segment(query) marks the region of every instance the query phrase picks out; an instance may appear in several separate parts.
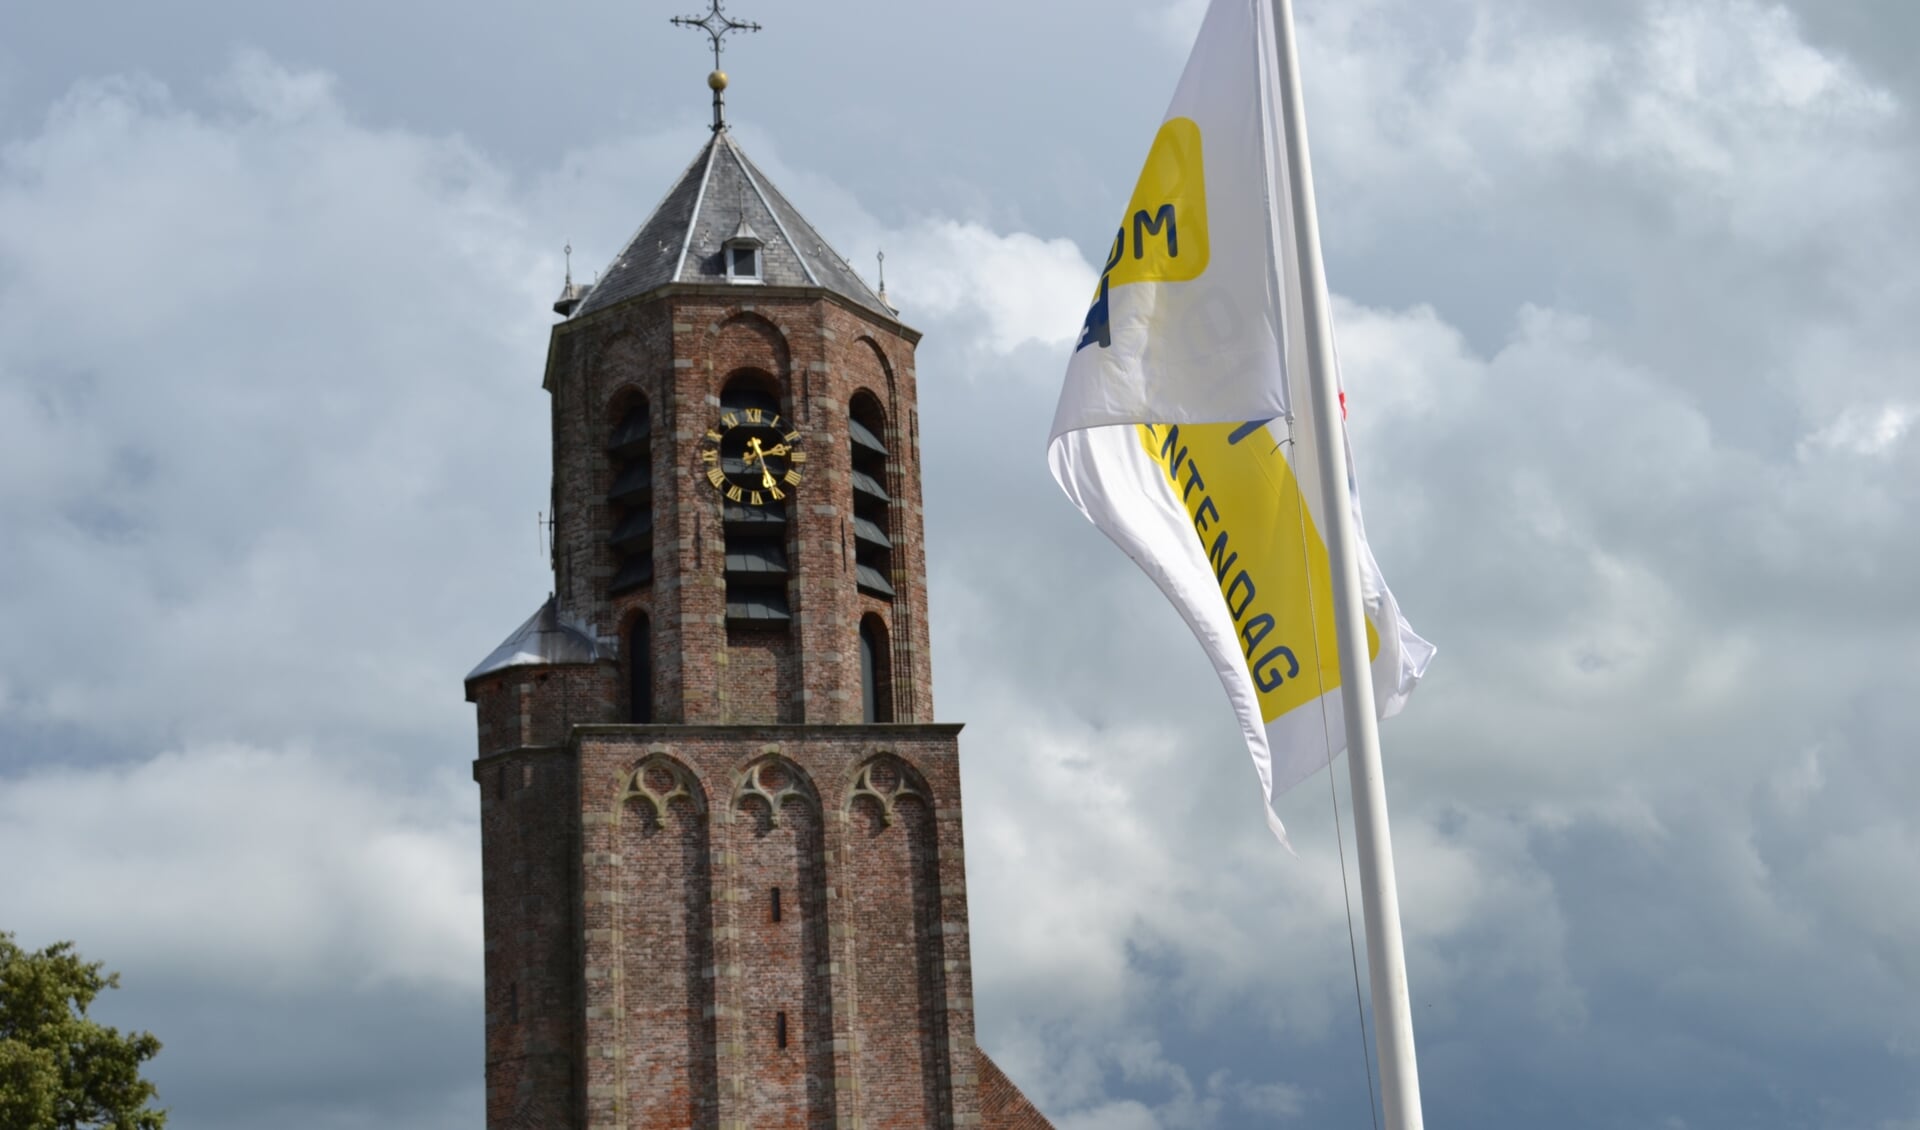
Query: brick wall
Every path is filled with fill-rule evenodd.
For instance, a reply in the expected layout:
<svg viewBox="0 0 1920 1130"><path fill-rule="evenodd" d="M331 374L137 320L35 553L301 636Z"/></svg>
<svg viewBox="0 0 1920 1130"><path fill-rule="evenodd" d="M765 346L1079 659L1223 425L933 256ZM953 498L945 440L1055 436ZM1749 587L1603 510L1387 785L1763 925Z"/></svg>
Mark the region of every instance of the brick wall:
<svg viewBox="0 0 1920 1130"><path fill-rule="evenodd" d="M865 612L881 616L891 643L896 721L933 719L913 353L917 335L815 292L679 286L656 300L625 305L555 326L547 383L553 399L556 586L566 615L593 624L607 655L619 660L625 626L636 612L647 611L654 625L655 719L664 722L854 722L861 718L858 625ZM705 481L700 455L704 433L718 417L720 392L738 372L765 373L782 388L783 413L802 431L809 462L789 505L790 623L785 650L768 647L756 631L745 635L746 646L762 654L733 661L726 621L721 496ZM607 544L614 516L606 498L615 472L606 450L618 409L638 393L653 414L654 576L650 584L615 594L607 590L618 562ZM863 389L885 407L894 597L887 600L857 591L853 576L848 404ZM767 652L779 663L763 672Z"/></svg>
<svg viewBox="0 0 1920 1130"><path fill-rule="evenodd" d="M971 1073L972 1022L956 726L596 726L577 729L572 751L578 775L585 920L583 970L623 969L620 998L588 981L584 1055L590 1126L654 1126L640 1115L667 1103L684 1124L732 1130L845 1126L893 1130L977 1126ZM636 900L661 907L682 907L691 887L660 888L660 876L692 874L684 842L634 837L624 830L677 791L691 815L704 797L712 957L687 948L709 936L682 925L677 909L626 920L600 909ZM684 970L711 960L714 1040L710 1124L690 1087L704 1044L667 1031L668 1017L690 1019L698 1004ZM670 1098L656 1101L633 1087L639 1078ZM631 781L658 778L652 792L637 797ZM771 917L773 889L781 890L781 918ZM778 1041L780 1014L786 1014L787 1047Z"/></svg>
<svg viewBox="0 0 1920 1130"><path fill-rule="evenodd" d="M727 893L738 975L730 983L729 1011L738 1018L736 1036L754 1064L740 1099L740 1118L757 1130L798 1130L835 1124L834 1023L826 877L826 826L818 794L804 770L787 758L766 754L746 770L733 801L731 818L722 825L733 885ZM783 1015L786 1047L780 1047Z"/></svg>
<svg viewBox="0 0 1920 1130"><path fill-rule="evenodd" d="M486 1100L489 1126L576 1126L576 1065L579 986L574 961L578 799L572 757L560 750L529 748L476 761L475 780L480 784L485 952Z"/></svg>

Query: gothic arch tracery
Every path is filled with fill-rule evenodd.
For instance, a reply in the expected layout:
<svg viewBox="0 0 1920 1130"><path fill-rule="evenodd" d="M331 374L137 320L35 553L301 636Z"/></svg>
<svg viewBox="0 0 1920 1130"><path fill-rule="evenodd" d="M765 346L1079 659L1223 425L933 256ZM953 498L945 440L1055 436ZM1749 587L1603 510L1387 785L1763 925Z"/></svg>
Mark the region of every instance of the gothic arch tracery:
<svg viewBox="0 0 1920 1130"><path fill-rule="evenodd" d="M798 797L816 813L822 812L819 796L808 775L797 765L779 754L767 754L750 764L740 775L730 810L730 818L737 819L749 802L756 798L769 807L771 827L780 827L782 809L788 799Z"/></svg>
<svg viewBox="0 0 1920 1130"><path fill-rule="evenodd" d="M697 819L706 817L707 807L704 792L697 779L685 764L665 753L654 753L643 759L626 779L619 794L618 807L622 812L631 807L645 806L655 825L664 825L670 804L677 799L686 799L692 806Z"/></svg>
<svg viewBox="0 0 1920 1130"><path fill-rule="evenodd" d="M891 827L900 801L910 797L915 798L931 812L934 806L932 794L923 777L910 764L891 752L882 752L864 763L857 771L847 797L847 813L851 813L861 799L869 799L877 805L882 827Z"/></svg>

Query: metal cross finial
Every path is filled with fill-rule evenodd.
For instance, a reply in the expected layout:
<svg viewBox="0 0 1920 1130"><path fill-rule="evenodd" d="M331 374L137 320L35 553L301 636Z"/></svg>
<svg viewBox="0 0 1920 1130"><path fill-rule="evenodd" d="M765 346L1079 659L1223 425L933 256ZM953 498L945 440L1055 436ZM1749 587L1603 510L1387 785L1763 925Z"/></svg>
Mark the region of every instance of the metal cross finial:
<svg viewBox="0 0 1920 1130"><path fill-rule="evenodd" d="M712 11L702 16L681 16L671 18L670 22L678 26L700 28L710 36L715 70L719 70L720 56L724 49L724 38L733 31L761 31L761 25L753 22L736 20L724 15L724 0L709 0Z"/></svg>
<svg viewBox="0 0 1920 1130"><path fill-rule="evenodd" d="M565 280L566 285L570 290L571 286L571 279L570 260L572 248L569 241L563 248L566 263Z"/></svg>
<svg viewBox="0 0 1920 1130"><path fill-rule="evenodd" d="M705 15L671 17L670 22L677 26L696 28L705 31L710 37L715 67L708 80L713 93L714 121L713 128L716 132L725 128L723 92L728 79L720 67L720 57L725 48L724 43L726 36L733 32L761 30L761 25L750 21L736 20L724 14L724 0L709 0L711 11Z"/></svg>

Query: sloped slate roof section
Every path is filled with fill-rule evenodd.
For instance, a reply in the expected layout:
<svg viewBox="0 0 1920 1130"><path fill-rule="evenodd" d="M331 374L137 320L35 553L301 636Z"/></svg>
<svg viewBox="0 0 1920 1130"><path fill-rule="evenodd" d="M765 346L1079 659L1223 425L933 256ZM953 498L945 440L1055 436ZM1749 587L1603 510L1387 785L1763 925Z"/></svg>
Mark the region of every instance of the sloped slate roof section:
<svg viewBox="0 0 1920 1130"><path fill-rule="evenodd" d="M582 317L670 283L729 283L724 255L725 243L745 226L762 241L761 285L825 289L893 322L899 317L859 277L739 148L725 130L714 135L652 215L609 266L571 317Z"/></svg>
<svg viewBox="0 0 1920 1130"><path fill-rule="evenodd" d="M701 151L652 214L610 264L571 316L576 318L674 281L688 230L695 219L715 144L712 140Z"/></svg>
<svg viewBox="0 0 1920 1130"><path fill-rule="evenodd" d="M814 284L851 300L867 309L891 320L897 317L890 307L865 285L859 276L738 147L734 146L734 153L757 186L780 224L780 236L797 249L815 280Z"/></svg>
<svg viewBox="0 0 1920 1130"><path fill-rule="evenodd" d="M676 282L727 282L724 246L742 226L750 227L762 243L762 282L768 286L805 287L818 285L807 261L800 254L760 190L759 178L753 177L735 145L722 133L716 139L717 145L699 211L693 222L687 253Z"/></svg>
<svg viewBox="0 0 1920 1130"><path fill-rule="evenodd" d="M481 662L466 678L468 682L512 667L594 663L597 658L597 646L592 636L583 628L566 622L559 613L555 599L551 597L536 613Z"/></svg>

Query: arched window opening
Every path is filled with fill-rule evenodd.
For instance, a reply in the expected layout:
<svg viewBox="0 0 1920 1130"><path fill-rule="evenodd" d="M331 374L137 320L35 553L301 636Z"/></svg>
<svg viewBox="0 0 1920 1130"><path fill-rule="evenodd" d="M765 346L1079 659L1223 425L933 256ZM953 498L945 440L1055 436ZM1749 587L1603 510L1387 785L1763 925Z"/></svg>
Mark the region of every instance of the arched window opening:
<svg viewBox="0 0 1920 1130"><path fill-rule="evenodd" d="M885 723L893 721L890 657L885 626L878 616L870 614L863 618L859 629L860 645L862 721L866 723Z"/></svg>
<svg viewBox="0 0 1920 1130"><path fill-rule="evenodd" d="M788 544L788 500L760 495L760 503L728 497L723 503L727 616L729 623L785 625L790 619L787 591L789 572ZM771 422L783 418L779 385L770 378L755 372L741 372L730 379L721 395L722 413L755 414L768 423L767 436L750 435L751 428L731 428L719 454L725 475L738 479L756 472L747 445L753 438L778 439Z"/></svg>
<svg viewBox="0 0 1920 1130"><path fill-rule="evenodd" d="M608 589L613 593L628 591L649 583L653 575L653 498L650 409L644 397L636 393L618 414L607 447L613 479L608 498L611 527L608 540L614 557L615 572Z"/></svg>
<svg viewBox="0 0 1920 1130"><path fill-rule="evenodd" d="M893 544L890 520L891 500L886 488L888 452L883 439L886 433L884 412L872 394L858 393L849 406L849 423L856 579L860 591L890 600L894 595L891 562Z"/></svg>
<svg viewBox="0 0 1920 1130"><path fill-rule="evenodd" d="M637 724L654 723L653 690L653 645L650 618L644 613L636 617L630 629L627 644L627 657L629 681L630 722Z"/></svg>

